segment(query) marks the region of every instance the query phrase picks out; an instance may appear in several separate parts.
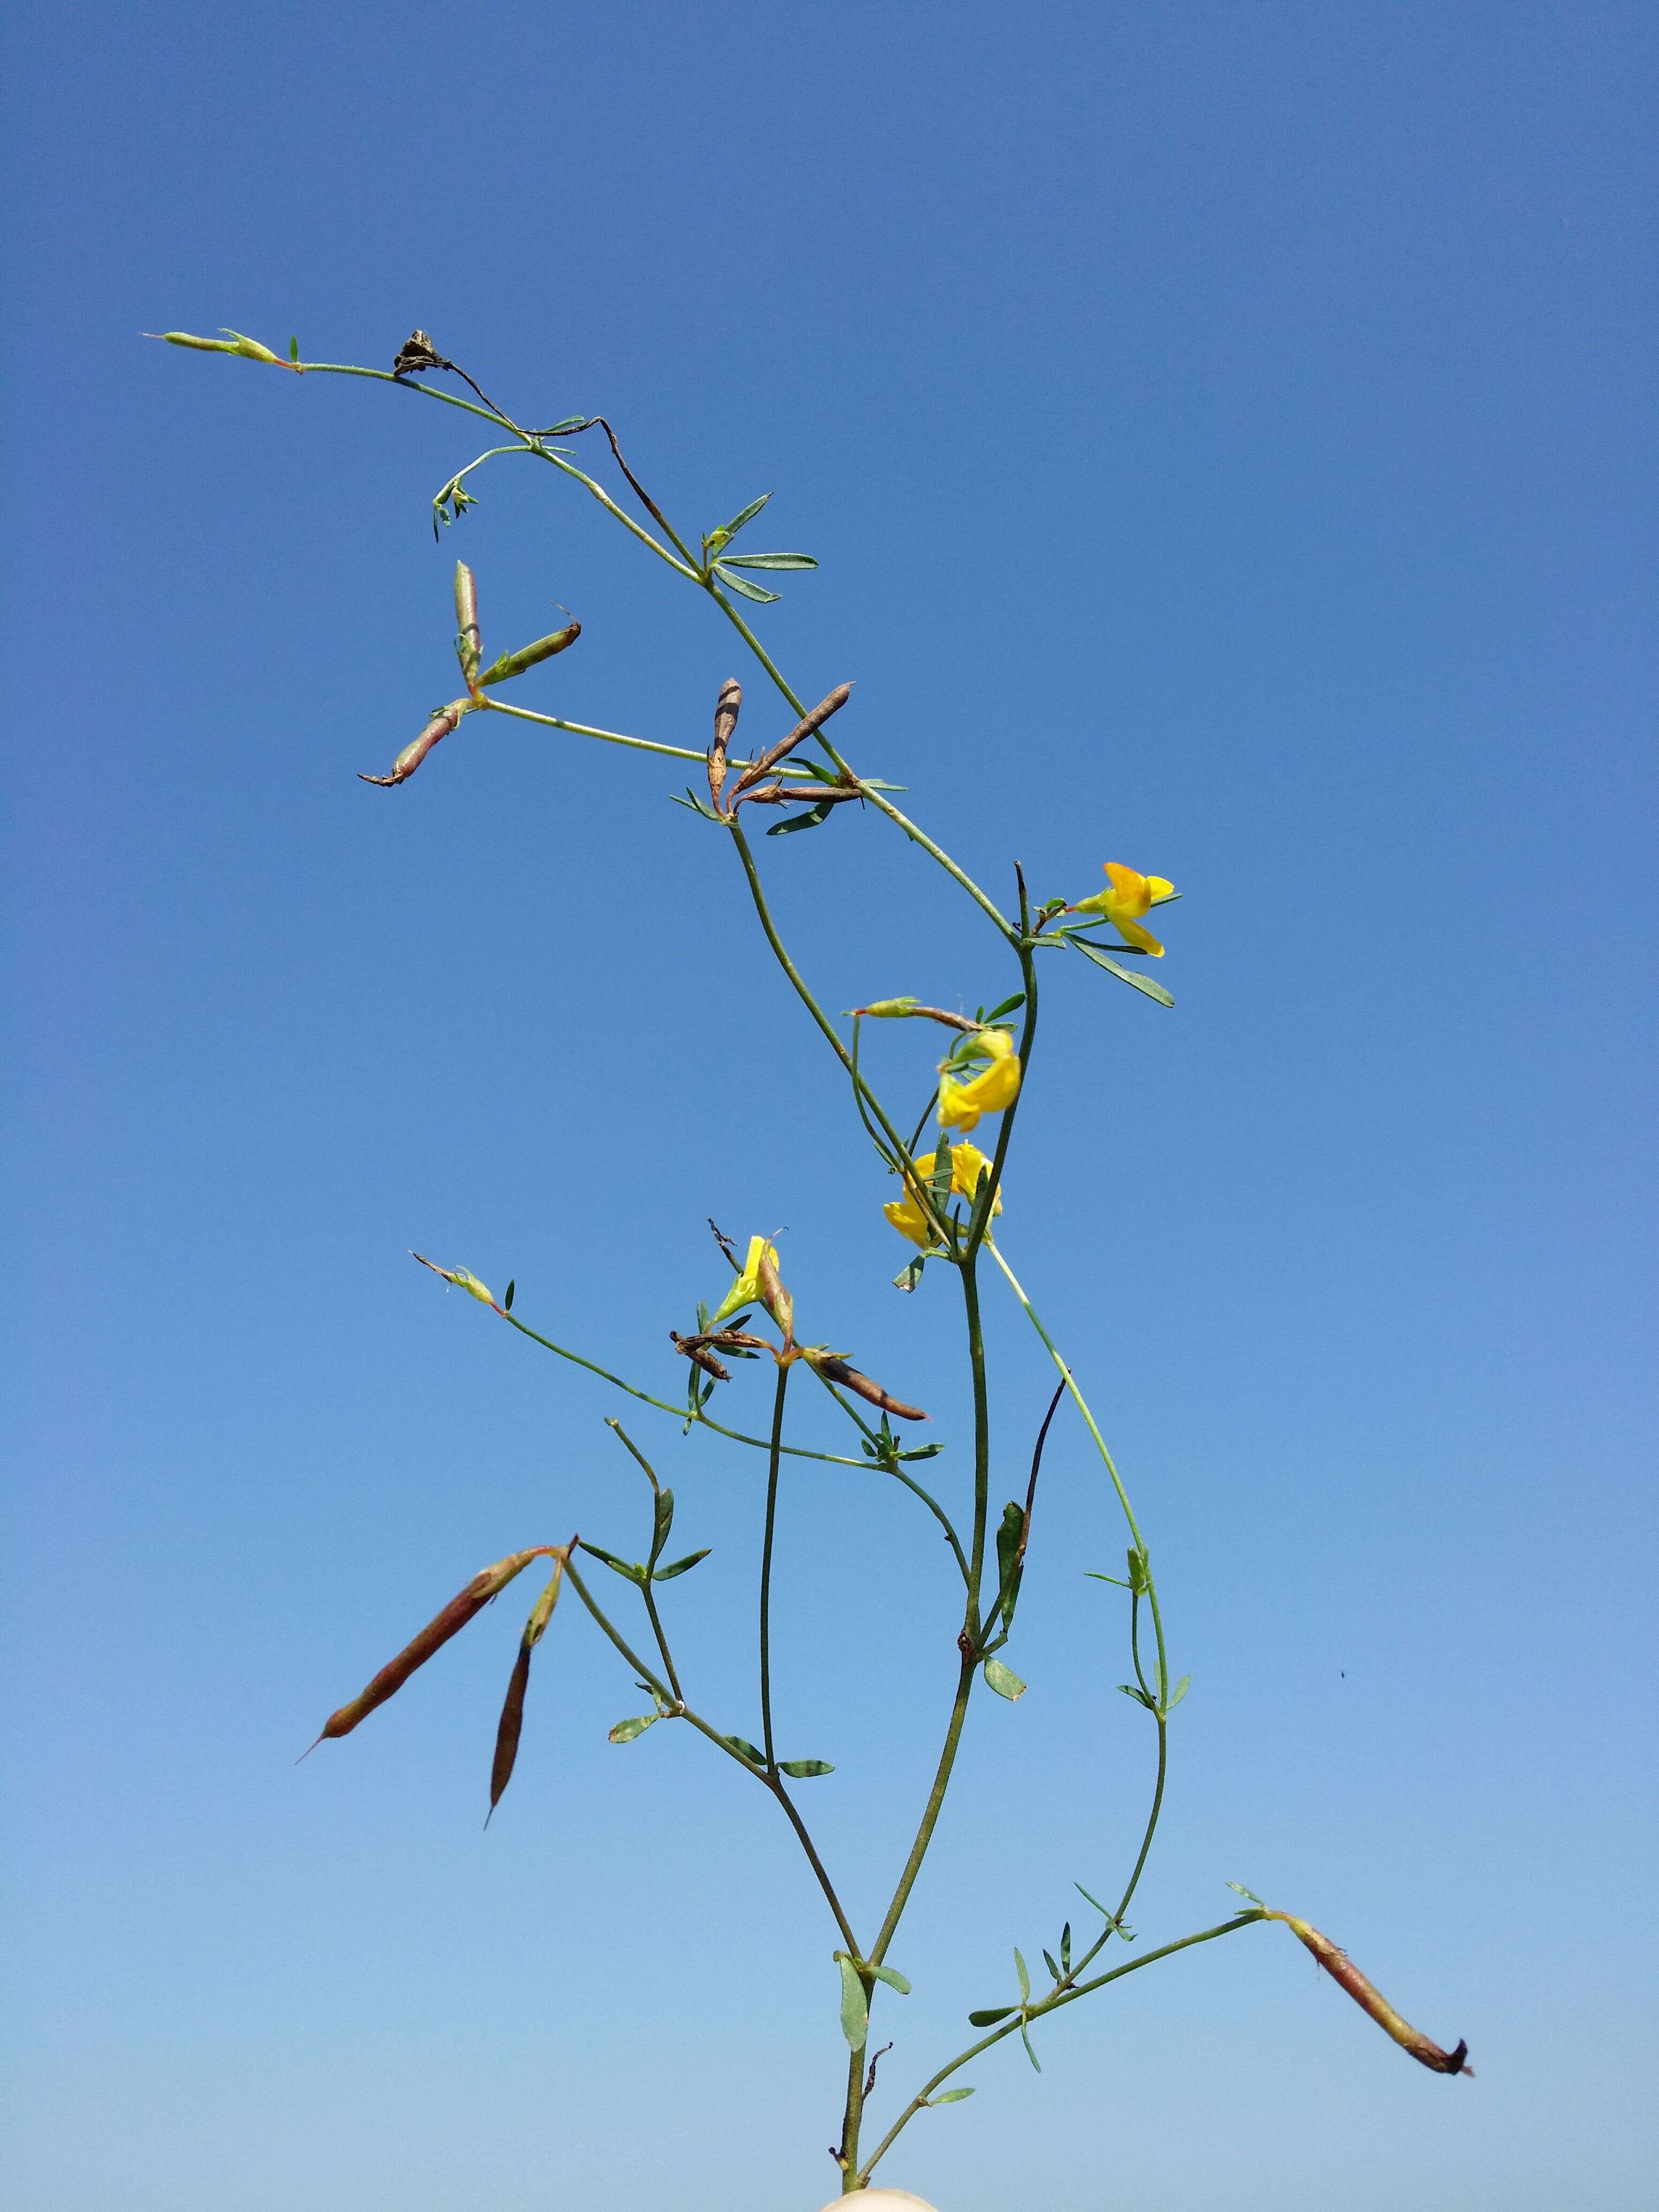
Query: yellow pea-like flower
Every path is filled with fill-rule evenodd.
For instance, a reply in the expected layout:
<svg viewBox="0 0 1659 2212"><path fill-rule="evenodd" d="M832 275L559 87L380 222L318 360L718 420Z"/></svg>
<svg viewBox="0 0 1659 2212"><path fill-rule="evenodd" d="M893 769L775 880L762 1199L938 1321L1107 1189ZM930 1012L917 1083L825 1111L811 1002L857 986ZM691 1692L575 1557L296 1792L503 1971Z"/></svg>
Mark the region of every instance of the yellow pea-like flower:
<svg viewBox="0 0 1659 2212"><path fill-rule="evenodd" d="M941 1127L960 1128L964 1133L972 1130L984 1114L1001 1111L1013 1103L1020 1087L1021 1066L1009 1032L992 1028L977 1032L976 1042L990 1054L990 1064L964 1083L945 1073L939 1085L938 1118Z"/></svg>
<svg viewBox="0 0 1659 2212"><path fill-rule="evenodd" d="M763 1259L769 1261L774 1271L779 1267L776 1249L762 1237L753 1236L750 1240L744 1267L712 1319L711 1326L716 1326L741 1306L757 1302L761 1296L760 1273Z"/></svg>
<svg viewBox="0 0 1659 2212"><path fill-rule="evenodd" d="M908 1188L902 1199L884 1204L884 1212L891 1226L924 1250L933 1242L933 1230L915 1191ZM975 1198L980 1177L991 1166L988 1157L970 1144L957 1145L952 1151L952 1191L971 1200ZM938 1155L931 1153L919 1157L914 1164L923 1182L931 1180ZM994 1216L1003 1210L1000 1190L992 1207Z"/></svg>
<svg viewBox="0 0 1659 2212"><path fill-rule="evenodd" d="M1146 876L1118 862L1103 863L1110 884L1107 890L1067 908L1066 912L1097 914L1114 925L1127 942L1156 957L1164 957L1164 946L1140 925L1140 919L1152 907L1174 896L1174 884L1158 876Z"/></svg>

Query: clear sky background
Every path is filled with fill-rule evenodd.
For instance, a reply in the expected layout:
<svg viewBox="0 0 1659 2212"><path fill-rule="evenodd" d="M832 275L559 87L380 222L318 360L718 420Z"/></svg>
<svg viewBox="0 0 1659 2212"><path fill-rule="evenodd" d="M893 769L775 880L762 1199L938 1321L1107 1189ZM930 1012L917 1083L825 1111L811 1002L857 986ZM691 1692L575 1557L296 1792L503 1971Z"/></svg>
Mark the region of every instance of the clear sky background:
<svg viewBox="0 0 1659 2212"><path fill-rule="evenodd" d="M1183 1705L1164 1838L1134 1915L1146 1944L1225 1917L1229 1878L1306 1914L1431 2033L1473 2050L1474 2081L1431 2076L1364 2021L1282 1929L1253 1929L1075 2008L977 2064L975 2100L921 2118L887 2178L951 2212L1631 2212L1652 2202L1655 61L1659 20L1644 5L13 7L9 583L9 2202L18 2212L811 2212L830 2192L842 2064L835 1935L761 1793L683 1730L611 1747L639 1693L571 1603L544 1644L518 1777L481 1832L519 1591L346 1744L295 1757L323 1717L484 1561L574 1528L631 1554L643 1488L606 1432L615 1394L492 1322L404 1255L518 1278L519 1312L672 1395L669 1328L724 1286L704 1217L736 1232L787 1225L807 1333L933 1407L955 1499L969 1472L950 1282L889 1288L902 1254L834 1070L759 948L721 838L668 799L672 764L470 723L395 793L367 787L454 683L449 574L476 564L491 648L580 616L580 646L520 688L547 711L700 744L721 678L741 665L719 616L550 473L504 464L435 547L428 500L483 442L465 417L387 390L146 345L141 331L228 324L318 358L385 364L419 323L525 420L602 408L670 513L694 532L776 492L757 542L822 562L756 617L812 696L858 679L841 729L865 770L909 787L908 805L997 890L1080 896L1119 858L1173 877L1168 1012L1057 960L1003 1240L1091 1388L1161 1571ZM1058 1426L1018 1636L1019 1706L976 1702L957 1790L894 1954L916 1994L882 2017L879 2113L964 2039L963 2016L1122 1876L1150 1780L1122 1675L1121 1532L1075 1423ZM802 1786L867 1922L902 1857L954 1665L948 1560L897 1492L858 1474L791 1469L781 1553L780 1702L788 1747L835 1777ZM909 990L954 1006L1013 988L994 935L874 817L763 848L790 936L828 1002ZM714 1556L670 1593L706 1701L758 1732L747 1653L760 1504L758 1455L712 1450L645 1409L687 1540ZM1039 1348L994 1299L999 1502L1018 1481L1049 1384ZM932 1039L881 1038L882 1069L908 1095Z"/></svg>

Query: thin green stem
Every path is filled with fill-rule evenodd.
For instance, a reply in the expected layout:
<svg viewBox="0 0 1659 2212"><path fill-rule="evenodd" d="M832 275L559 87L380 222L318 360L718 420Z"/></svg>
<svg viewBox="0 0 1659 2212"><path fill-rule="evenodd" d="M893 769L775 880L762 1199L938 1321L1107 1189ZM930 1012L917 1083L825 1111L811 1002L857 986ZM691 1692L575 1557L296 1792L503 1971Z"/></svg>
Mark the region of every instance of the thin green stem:
<svg viewBox="0 0 1659 2212"><path fill-rule="evenodd" d="M1158 1597L1146 1547L1127 1492L1092 1414L1070 1370L997 1244L988 1235L984 1240L1054 1362L1084 1419L1108 1473L1147 1576L1147 1600L1153 1621L1158 1652L1158 1702L1160 1708L1168 1702L1168 1667L1164 1634Z"/></svg>
<svg viewBox="0 0 1659 2212"><path fill-rule="evenodd" d="M685 1721L775 1796L795 1831L839 1928L852 1954L858 1955L858 1942L829 1876L797 1810L778 1777L757 1768L730 1741L675 1694L628 1643L596 1601L573 1565L567 1564L565 1573L592 1619L636 1674L663 1700L672 1717Z"/></svg>
<svg viewBox="0 0 1659 2212"><path fill-rule="evenodd" d="M652 1582L648 1577L641 1588L647 1611L676 1704L684 1705L684 1694L654 1599Z"/></svg>
<svg viewBox="0 0 1659 2212"><path fill-rule="evenodd" d="M777 931L750 848L739 823L734 817L729 826L765 936L783 971L851 1079L876 1115L904 1167L915 1176L915 1164L876 1095L856 1068L852 1055L793 963ZM916 1186L923 1193L921 1202L932 1217L933 1209L921 1179L916 1176Z"/></svg>
<svg viewBox="0 0 1659 2212"><path fill-rule="evenodd" d="M758 1449L769 1450L769 1440L729 1429L701 1412L693 1413L687 1404L665 1401L631 1384L601 1366L544 1336L509 1313L502 1316L520 1333L565 1359L596 1375L639 1401L683 1421L689 1419L720 1435ZM831 1454L786 1445L781 1447L785 1455L864 1470L866 1462L848 1455Z"/></svg>
<svg viewBox="0 0 1659 2212"><path fill-rule="evenodd" d="M939 1759L914 1843L869 1958L871 1965L881 1965L899 1924L940 1816L959 1746L969 1701L981 1634L979 1600L985 1560L989 1492L989 1416L983 1339L975 1266L970 1262L961 1268L972 1380L975 1425L975 1515L963 1626L958 1642L960 1662L958 1680Z"/></svg>
<svg viewBox="0 0 1659 2212"><path fill-rule="evenodd" d="M963 1256L969 1263L975 1259L981 1244L987 1237L1032 1055L1038 1018L1038 988L1034 961L1028 947L1020 942L1017 945L1025 999L1025 1013L1018 1053L1021 1072L1021 1090L1003 1114L987 1184L973 1208Z"/></svg>
<svg viewBox="0 0 1659 2212"><path fill-rule="evenodd" d="M1088 1982L1060 1990L1019 2008L1012 2018L957 2055L932 2077L897 2118L856 2177L854 2187L867 2188L873 2170L906 2126L927 2105L934 2092L955 2072L1029 2023L1121 1978L1180 1952L1203 1944L1267 1918L1266 1909L1254 1909L1134 1958Z"/></svg>
<svg viewBox="0 0 1659 2212"><path fill-rule="evenodd" d="M953 1524L939 1502L898 1465L886 1463L878 1456L872 1462L914 1493L931 1510L942 1527L966 1585L969 1577L968 1561ZM881 1439L831 1382L815 1369L816 1377L872 1443L878 1449Z"/></svg>
<svg viewBox="0 0 1659 2212"><path fill-rule="evenodd" d="M614 744L702 764L707 757L702 752L618 733L518 707L484 694L475 702L479 706L525 720Z"/></svg>
<svg viewBox="0 0 1659 2212"><path fill-rule="evenodd" d="M781 1364L777 1371L769 1452L759 1601L759 1680L763 1741L769 1775L775 1776L777 1771L771 1705L770 1595L782 1431L789 1367Z"/></svg>
<svg viewBox="0 0 1659 2212"><path fill-rule="evenodd" d="M1015 942L1018 933L988 896L946 852L896 808L878 789L860 778L860 788L865 799L896 824L914 842L928 854L969 896L1010 943Z"/></svg>
<svg viewBox="0 0 1659 2212"><path fill-rule="evenodd" d="M496 410L459 398L456 394L387 372L356 365L306 362L299 365L305 374L327 374L368 379L392 386L420 398L463 410L521 436L515 425Z"/></svg>
<svg viewBox="0 0 1659 2212"><path fill-rule="evenodd" d="M582 484L608 512L670 568L695 583L702 580L696 569L660 544L648 532L625 512L595 480L550 447L538 441L527 441L530 449L556 468Z"/></svg>

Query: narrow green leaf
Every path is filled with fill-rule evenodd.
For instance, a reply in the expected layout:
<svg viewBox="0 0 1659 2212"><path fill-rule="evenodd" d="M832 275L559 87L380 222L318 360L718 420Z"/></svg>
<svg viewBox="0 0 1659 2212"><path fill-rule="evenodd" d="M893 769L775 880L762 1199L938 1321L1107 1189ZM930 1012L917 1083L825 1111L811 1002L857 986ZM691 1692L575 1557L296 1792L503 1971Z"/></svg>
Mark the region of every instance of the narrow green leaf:
<svg viewBox="0 0 1659 2212"><path fill-rule="evenodd" d="M1085 1578L1097 1579L1116 1587L1120 1587L1128 1589L1132 1588L1131 1584L1122 1579L1093 1571L1085 1571Z"/></svg>
<svg viewBox="0 0 1659 2212"><path fill-rule="evenodd" d="M918 1255L893 1279L894 1286L908 1293L914 1291L922 1277L926 1263L926 1256Z"/></svg>
<svg viewBox="0 0 1659 2212"><path fill-rule="evenodd" d="M900 1994L907 1996L911 1993L912 1986L907 1978L896 1970L885 1966L872 1966L871 1971L877 1978Z"/></svg>
<svg viewBox="0 0 1659 2212"><path fill-rule="evenodd" d="M1030 2041L1027 2027L1022 2019L1020 2029L1021 2040L1035 2071L1041 2073L1042 2069Z"/></svg>
<svg viewBox="0 0 1659 2212"><path fill-rule="evenodd" d="M674 1510L674 1501L672 1489L663 1489L657 1493L654 1499L653 1536L650 1563L653 1567L665 1544L672 1528Z"/></svg>
<svg viewBox="0 0 1659 2212"><path fill-rule="evenodd" d="M837 1954L842 1981L841 2019L843 2033L851 2048L860 2050L867 2040L868 2023L868 2002L863 1984L850 1960L843 1954Z"/></svg>
<svg viewBox="0 0 1659 2212"><path fill-rule="evenodd" d="M1162 1005L1171 1008L1175 1003L1172 994L1149 977L1122 965L1097 949L1074 938L1068 940L1081 953L1137 990Z"/></svg>
<svg viewBox="0 0 1659 2212"><path fill-rule="evenodd" d="M1014 1011L1024 1003L1024 994L1021 992L1014 994L993 1008L984 1018L988 1024Z"/></svg>
<svg viewBox="0 0 1659 2212"><path fill-rule="evenodd" d="M768 828L767 836L772 836L817 827L827 820L833 811L834 802L825 801L808 810L780 821Z"/></svg>
<svg viewBox="0 0 1659 2212"><path fill-rule="evenodd" d="M1063 1928L1060 1946L1060 1957L1062 1966L1066 1972L1070 1972L1072 1954L1071 1947L1071 1927L1068 1921Z"/></svg>
<svg viewBox="0 0 1659 2212"><path fill-rule="evenodd" d="M946 1449L943 1442L932 1442L922 1446L897 1452L896 1456L901 1462L907 1462L927 1460L940 1454Z"/></svg>
<svg viewBox="0 0 1659 2212"><path fill-rule="evenodd" d="M723 583L744 598L757 603L777 603L782 595L762 588L729 568L723 563L716 562L714 570Z"/></svg>
<svg viewBox="0 0 1659 2212"><path fill-rule="evenodd" d="M1012 1701L1016 1700L1025 1693L1027 1684L996 1657L990 1657L985 1661L983 1669L984 1678L988 1686L1000 1695Z"/></svg>
<svg viewBox="0 0 1659 2212"><path fill-rule="evenodd" d="M1226 1886L1256 1905L1267 1910L1265 1903L1256 1893L1236 1881L1228 1881Z"/></svg>
<svg viewBox="0 0 1659 2212"><path fill-rule="evenodd" d="M1154 1701L1149 1695L1135 1686L1121 1683L1118 1686L1121 1692L1127 1695L1149 1710L1155 1710Z"/></svg>
<svg viewBox="0 0 1659 2212"><path fill-rule="evenodd" d="M625 1578L637 1583L642 1583L645 1578L645 1571L641 1565L631 1565L585 1540L579 1540L579 1548L598 1559Z"/></svg>
<svg viewBox="0 0 1659 2212"><path fill-rule="evenodd" d="M1183 1674L1176 1684L1164 1709L1166 1714L1181 1703L1189 1691L1191 1678L1189 1674Z"/></svg>
<svg viewBox="0 0 1659 2212"><path fill-rule="evenodd" d="M658 1583L677 1577L688 1571L710 1554L711 1547L704 1547L666 1566L656 1570L652 1579Z"/></svg>
<svg viewBox="0 0 1659 2212"><path fill-rule="evenodd" d="M508 1281L503 1300L504 1310L511 1311L514 1297L516 1285L515 1279Z"/></svg>
<svg viewBox="0 0 1659 2212"><path fill-rule="evenodd" d="M626 1719L616 1724L608 1733L608 1740L614 1744L625 1744L635 1740L656 1722L659 1716L655 1713Z"/></svg>
<svg viewBox="0 0 1659 2212"><path fill-rule="evenodd" d="M1062 1969L1057 1965L1053 1956L1045 1948L1042 1953L1043 1959L1053 1980L1056 1984L1063 1979Z"/></svg>
<svg viewBox="0 0 1659 2212"><path fill-rule="evenodd" d="M1029 1972L1022 1954L1016 1947L1013 1953L1023 2002L1029 2002L1031 1992Z"/></svg>
<svg viewBox="0 0 1659 2212"><path fill-rule="evenodd" d="M828 1775L835 1771L833 1764L818 1759L803 1759L780 1763L780 1771L794 1778L810 1778Z"/></svg>
<svg viewBox="0 0 1659 2212"><path fill-rule="evenodd" d="M971 2026L981 2027L995 2025L1013 2014L1018 2008L1012 2006L1005 2006L1000 2008L973 2011L967 2016Z"/></svg>
<svg viewBox="0 0 1659 2212"><path fill-rule="evenodd" d="M759 514L773 495L769 492L752 501L729 522L711 536L710 544L714 537L719 537L723 544L727 543L745 526L748 522Z"/></svg>
<svg viewBox="0 0 1659 2212"><path fill-rule="evenodd" d="M975 2093L973 2087L966 2086L939 2093L927 2101L931 2106L940 2106L964 2100Z"/></svg>
<svg viewBox="0 0 1659 2212"><path fill-rule="evenodd" d="M296 334L290 337L290 345L289 356L291 361L297 362L300 359L300 349Z"/></svg>
<svg viewBox="0 0 1659 2212"><path fill-rule="evenodd" d="M728 1735L722 1740L754 1765L763 1767L765 1764L764 1753L753 1744L737 1735Z"/></svg>
<svg viewBox="0 0 1659 2212"><path fill-rule="evenodd" d="M725 556L721 566L767 570L813 570L819 565L814 557L798 553L783 552L743 556Z"/></svg>
<svg viewBox="0 0 1659 2212"><path fill-rule="evenodd" d="M707 820L717 823L720 819L707 805L698 799L689 788L684 797L672 793L668 794L672 802L687 807Z"/></svg>

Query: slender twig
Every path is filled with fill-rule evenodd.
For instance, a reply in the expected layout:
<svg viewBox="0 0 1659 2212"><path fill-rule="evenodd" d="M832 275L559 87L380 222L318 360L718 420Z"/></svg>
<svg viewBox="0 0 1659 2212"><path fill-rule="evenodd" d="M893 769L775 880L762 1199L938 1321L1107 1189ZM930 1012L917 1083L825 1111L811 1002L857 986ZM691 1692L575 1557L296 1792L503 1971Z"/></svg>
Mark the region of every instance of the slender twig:
<svg viewBox="0 0 1659 2212"><path fill-rule="evenodd" d="M777 1770L772 1717L770 1649L770 1595L782 1430L789 1367L780 1363L777 1370L768 1473L759 1601L759 1680L763 1723L763 1738L769 1776L775 1776Z"/></svg>
<svg viewBox="0 0 1659 2212"><path fill-rule="evenodd" d="M776 1796L799 1837L837 1924L852 1954L858 1955L857 1941L830 1880L796 1809L779 1778L757 1767L708 1721L671 1692L670 1686L635 1651L599 1606L573 1565L567 1565L566 1575L591 1616L641 1680L662 1699L670 1717L685 1721Z"/></svg>
<svg viewBox="0 0 1659 2212"><path fill-rule="evenodd" d="M758 1449L769 1450L769 1440L732 1430L701 1412L694 1412L686 1403L665 1401L631 1384L600 1365L544 1336L511 1313L503 1316L516 1330L558 1356L596 1375L639 1401L683 1421L689 1419L722 1436ZM865 1460L786 1444L781 1447L785 1455L863 1470L866 1464Z"/></svg>
<svg viewBox="0 0 1659 2212"><path fill-rule="evenodd" d="M1266 1909L1251 1909L1216 1925L1175 1941L1139 1956L1089 1981L1056 1992L1018 2008L1013 2016L951 2060L928 2080L896 2120L856 2177L855 2188L867 2188L873 2170L908 2123L927 2106L933 2093L959 2069L1032 2021L1133 1972L1164 1959L1268 1918Z"/></svg>

